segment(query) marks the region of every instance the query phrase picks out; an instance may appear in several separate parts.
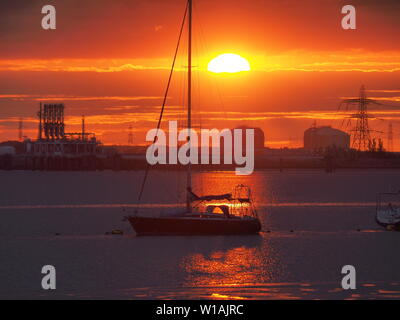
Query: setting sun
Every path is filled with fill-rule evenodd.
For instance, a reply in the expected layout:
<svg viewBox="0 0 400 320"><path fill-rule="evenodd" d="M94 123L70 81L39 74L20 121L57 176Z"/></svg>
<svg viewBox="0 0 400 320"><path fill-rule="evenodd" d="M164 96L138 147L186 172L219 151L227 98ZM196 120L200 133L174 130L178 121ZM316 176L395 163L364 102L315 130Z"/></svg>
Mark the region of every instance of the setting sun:
<svg viewBox="0 0 400 320"><path fill-rule="evenodd" d="M235 73L245 71L250 71L250 65L248 61L244 58L239 55L230 53L226 53L218 56L209 62L208 67L208 71L216 73Z"/></svg>

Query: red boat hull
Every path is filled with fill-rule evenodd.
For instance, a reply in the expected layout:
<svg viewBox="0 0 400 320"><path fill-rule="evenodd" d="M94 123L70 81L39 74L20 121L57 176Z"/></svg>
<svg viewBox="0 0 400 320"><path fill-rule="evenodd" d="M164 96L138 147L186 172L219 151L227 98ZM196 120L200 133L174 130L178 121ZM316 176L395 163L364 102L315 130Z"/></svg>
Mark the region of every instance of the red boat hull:
<svg viewBox="0 0 400 320"><path fill-rule="evenodd" d="M248 219L234 218L226 219L204 218L169 217L152 218L150 217L127 217L130 223L137 234L138 235L211 235L234 235L255 234L259 233L261 229L261 225L258 219Z"/></svg>

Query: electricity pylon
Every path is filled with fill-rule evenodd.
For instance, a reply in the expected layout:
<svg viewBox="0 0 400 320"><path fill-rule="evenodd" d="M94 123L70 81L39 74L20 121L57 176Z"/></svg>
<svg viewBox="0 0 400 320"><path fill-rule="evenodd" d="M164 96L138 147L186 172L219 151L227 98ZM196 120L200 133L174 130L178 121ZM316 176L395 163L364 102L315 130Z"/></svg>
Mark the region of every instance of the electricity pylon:
<svg viewBox="0 0 400 320"><path fill-rule="evenodd" d="M357 105L357 113L350 115L349 119L356 119L356 126L352 129L353 135L352 148L362 151L367 150L371 142L371 130L369 129L368 120L370 117L367 112L367 106L370 104L380 104L374 100L366 98L365 88L363 84L360 89L359 98L349 99L345 99L341 102L346 104L347 111L349 105Z"/></svg>

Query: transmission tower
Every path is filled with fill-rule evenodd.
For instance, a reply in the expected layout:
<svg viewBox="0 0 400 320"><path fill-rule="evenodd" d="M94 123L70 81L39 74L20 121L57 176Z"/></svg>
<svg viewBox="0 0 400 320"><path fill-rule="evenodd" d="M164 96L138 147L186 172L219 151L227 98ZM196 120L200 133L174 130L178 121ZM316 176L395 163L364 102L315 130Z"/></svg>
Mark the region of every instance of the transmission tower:
<svg viewBox="0 0 400 320"><path fill-rule="evenodd" d="M19 120L18 131L18 136L20 143L23 139L23 119L21 116Z"/></svg>
<svg viewBox="0 0 400 320"><path fill-rule="evenodd" d="M133 138L132 127L133 126L129 125L128 130L128 145L133 145Z"/></svg>
<svg viewBox="0 0 400 320"><path fill-rule="evenodd" d="M393 128L392 123L389 123L388 128L388 138L387 151L392 152L394 151L393 142Z"/></svg>
<svg viewBox="0 0 400 320"><path fill-rule="evenodd" d="M370 145L371 141L371 130L369 129L368 120L370 117L367 112L367 106L370 104L380 104L374 100L366 98L365 88L363 84L360 89L359 98L342 100L342 103L346 103L346 109L348 110L349 105L357 105L357 112L349 117L349 119L356 119L356 126L352 129L353 135L352 148L359 150L367 150Z"/></svg>

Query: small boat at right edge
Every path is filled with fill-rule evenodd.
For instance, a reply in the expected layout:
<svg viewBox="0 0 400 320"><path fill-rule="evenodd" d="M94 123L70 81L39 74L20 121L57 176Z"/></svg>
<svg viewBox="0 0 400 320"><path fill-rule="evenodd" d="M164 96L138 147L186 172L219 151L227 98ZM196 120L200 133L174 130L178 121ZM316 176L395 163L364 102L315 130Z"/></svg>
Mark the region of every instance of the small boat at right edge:
<svg viewBox="0 0 400 320"><path fill-rule="evenodd" d="M400 231L400 191L395 193L392 192L382 193L377 194L376 211L375 219L378 224L388 230Z"/></svg>

